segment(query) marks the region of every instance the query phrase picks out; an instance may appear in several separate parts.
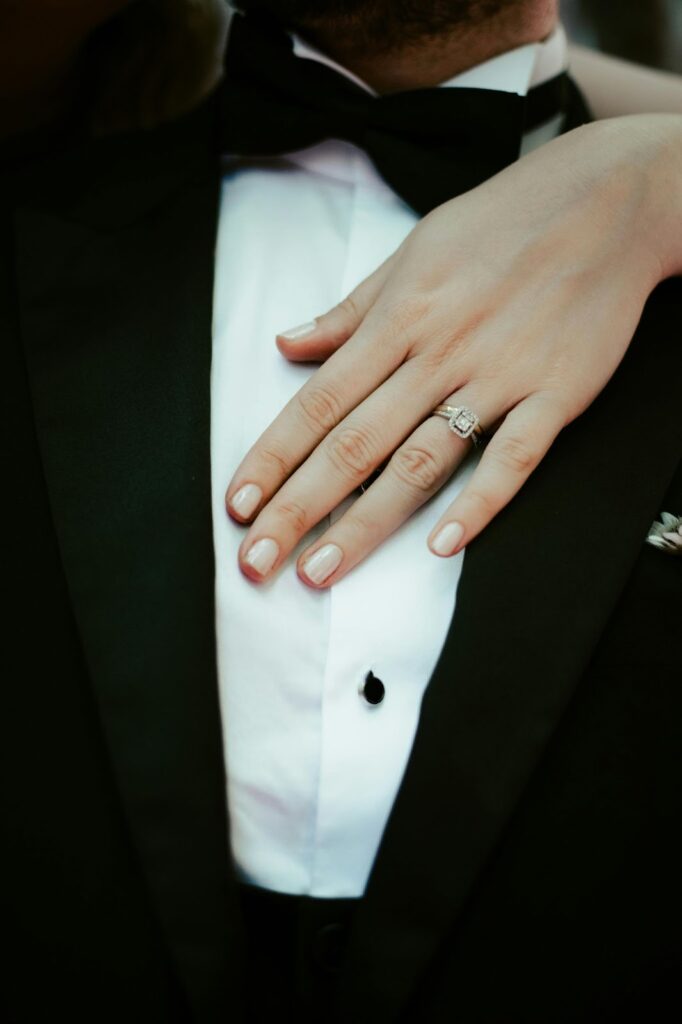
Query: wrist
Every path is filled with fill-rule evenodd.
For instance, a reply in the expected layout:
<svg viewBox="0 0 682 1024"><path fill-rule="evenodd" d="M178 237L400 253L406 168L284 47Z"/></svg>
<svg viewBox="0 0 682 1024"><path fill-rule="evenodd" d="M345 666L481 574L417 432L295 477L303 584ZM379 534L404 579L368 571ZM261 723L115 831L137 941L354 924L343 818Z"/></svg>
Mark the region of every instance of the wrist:
<svg viewBox="0 0 682 1024"><path fill-rule="evenodd" d="M639 115L632 119L638 121L637 130L642 132L643 142L650 158L647 162L647 202L645 216L644 233L650 240L658 267L658 281L682 273L682 114Z"/></svg>
<svg viewBox="0 0 682 1024"><path fill-rule="evenodd" d="M568 133L584 142L574 152L580 156L587 190L593 201L594 218L614 237L619 236L620 250L645 293L649 294L664 278L682 273L682 113L647 114L620 116L591 122ZM569 136L564 136L549 145L560 146Z"/></svg>

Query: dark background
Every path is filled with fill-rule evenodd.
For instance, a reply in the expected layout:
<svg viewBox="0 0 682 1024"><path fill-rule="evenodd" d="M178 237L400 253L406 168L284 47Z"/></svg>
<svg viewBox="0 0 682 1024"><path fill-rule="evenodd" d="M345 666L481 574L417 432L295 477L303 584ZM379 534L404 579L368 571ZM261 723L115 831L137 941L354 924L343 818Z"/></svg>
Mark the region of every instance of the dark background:
<svg viewBox="0 0 682 1024"><path fill-rule="evenodd" d="M682 73L682 0L561 0L562 20L572 41L603 50L607 53L656 67Z"/></svg>

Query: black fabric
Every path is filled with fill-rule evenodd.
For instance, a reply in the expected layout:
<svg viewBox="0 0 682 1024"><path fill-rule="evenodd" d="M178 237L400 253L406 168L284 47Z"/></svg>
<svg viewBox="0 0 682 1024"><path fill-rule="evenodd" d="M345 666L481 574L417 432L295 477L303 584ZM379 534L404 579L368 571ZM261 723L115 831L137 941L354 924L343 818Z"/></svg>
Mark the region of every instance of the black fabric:
<svg viewBox="0 0 682 1024"><path fill-rule="evenodd" d="M673 1020L680 1008L679 981L682 970L682 874L678 871L682 849L682 632L680 625L682 570L679 559L645 545L596 644L577 691L473 893L449 931L404 1012L404 1020L425 1020L433 1024L447 1024L454 1020L490 1024L594 1024ZM682 467L678 469L661 507L682 511Z"/></svg>
<svg viewBox="0 0 682 1024"><path fill-rule="evenodd" d="M239 888L240 903L245 921L247 1018L253 1024L261 1024L275 1020L283 1024L317 1024L331 1019L334 1012L334 986L344 961L349 927L360 900L352 898L318 898L285 894L242 883Z"/></svg>
<svg viewBox="0 0 682 1024"><path fill-rule="evenodd" d="M8 427L5 453L3 667L1 689L0 1017L12 1024L42 1024L56 1017L107 1024L245 1024L254 986L277 984L277 968L252 951L251 921L231 866L216 675L209 444L209 388L214 247L220 178L214 101L172 126L46 155L3 180L0 264L0 337ZM643 544L649 525L660 511L682 512L682 363L679 358L682 280L665 281L650 298L628 356L596 402L561 437L521 492L465 554L456 608L426 691L413 748L364 895L345 925L339 969L324 976L325 1020L350 1024L537 1024L666 1020L677 1005L681 957L682 746L682 577L678 560Z"/></svg>
<svg viewBox="0 0 682 1024"><path fill-rule="evenodd" d="M387 182L409 205L422 214L482 182L518 159L523 133L559 114L571 114L571 127L589 119L587 108L574 82L565 73L530 91L527 97L495 90L469 88L412 90L375 97L327 66L295 56L290 36L264 19L236 14L232 20L225 62L225 76L221 89L221 146L224 151L239 154L282 154L332 137L351 141L366 150Z"/></svg>
<svg viewBox="0 0 682 1024"><path fill-rule="evenodd" d="M143 1020L151 1024L178 1024L188 1020L186 998L164 941L121 802L64 570L46 485L21 334L15 260L14 207L36 171L49 166L26 158L44 150L45 142L37 137L5 150L5 165L0 178L0 333L4 424L1 467L5 488L2 510L3 590L2 642L3 660L0 700L0 947L0 1019L6 1024L44 1024L56 1013L75 1021L99 1020L105 1024Z"/></svg>
<svg viewBox="0 0 682 1024"><path fill-rule="evenodd" d="M3 847L13 878L2 890L3 919L12 938L12 965L4 987L17 1020L39 1020L50 995L73 1015L113 988L97 1015L100 1020L172 1020L171 1012L220 1022L234 1002L240 963L236 895L231 885L215 656L209 450L209 398L211 294L219 173L212 146L211 107L163 129L68 148L11 168L3 179L5 258L2 342L12 356L4 379L11 413L7 476L16 500L4 504L11 559L5 582L12 596L3 728ZM30 983L36 960L44 963L45 988ZM112 462L104 453L111 442L118 451Z"/></svg>
<svg viewBox="0 0 682 1024"><path fill-rule="evenodd" d="M674 336L682 301L682 279L666 281L652 294L631 347L613 378L587 412L561 433L551 452L515 498L467 551L457 591L456 613L422 703L415 742L349 942L349 999L356 1005L361 999L352 981L366 963L360 1021L371 1021L373 1012L397 1010L477 890L488 859L494 857L533 779L544 774L544 756L554 749L562 722L574 705L589 701L599 678L591 662L639 557L650 559L643 539L660 510L678 507L679 461L682 450L682 372L660 375L660 356ZM627 633L621 631L617 667L642 701L649 679L641 664L662 675L669 705L659 722L662 733L681 724L678 681L682 676L682 635L661 598L682 593L679 559L663 555L657 563L665 587L652 587L638 605L643 614L630 643L648 652L629 664ZM646 831L649 818L646 794L632 786L635 777L614 775L605 802L614 808L630 799L637 829ZM564 788L590 844L592 789L572 779L567 759L554 796L557 801ZM659 843L679 845L682 835L677 797L669 788L666 816L655 822L649 869L661 858ZM638 744L638 719L632 716L603 738L611 746ZM672 769L676 788L682 780L664 747L650 753L665 787ZM636 946L641 940L631 926L623 931L608 926L609 942ZM561 866L575 885L599 885L600 864L578 882L568 859ZM659 413L665 428L654 444L642 424L653 423ZM557 936L563 917L545 907ZM646 888L645 874L630 860L637 882ZM579 908L589 918L589 902ZM569 833L561 835L568 853ZM673 477L676 489L665 497Z"/></svg>

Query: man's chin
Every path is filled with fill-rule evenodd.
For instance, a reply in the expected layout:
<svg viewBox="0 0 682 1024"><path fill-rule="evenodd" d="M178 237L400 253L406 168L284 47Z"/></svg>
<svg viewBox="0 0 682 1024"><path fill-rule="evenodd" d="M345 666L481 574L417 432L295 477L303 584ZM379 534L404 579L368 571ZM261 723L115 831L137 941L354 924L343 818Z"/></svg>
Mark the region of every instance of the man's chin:
<svg viewBox="0 0 682 1024"><path fill-rule="evenodd" d="M299 0L234 0L234 6L245 13L258 11L293 29L311 29L328 34L334 31L354 32L359 42L373 39L378 44L392 40L410 43L429 37L435 37L458 29L495 21L502 15L526 17L536 9L556 5L556 0L418 0Z"/></svg>
<svg viewBox="0 0 682 1024"><path fill-rule="evenodd" d="M299 24L318 21L341 20L353 18L363 14L370 14L378 7L389 7L385 0L235 0L234 6L244 12L259 11L264 12L283 22Z"/></svg>

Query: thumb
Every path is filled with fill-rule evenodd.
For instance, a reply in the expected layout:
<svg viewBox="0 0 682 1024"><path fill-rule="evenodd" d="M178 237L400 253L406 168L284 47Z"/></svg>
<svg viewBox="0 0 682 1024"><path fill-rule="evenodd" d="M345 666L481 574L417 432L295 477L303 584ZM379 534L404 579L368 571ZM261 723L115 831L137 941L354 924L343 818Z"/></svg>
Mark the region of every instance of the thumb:
<svg viewBox="0 0 682 1024"><path fill-rule="evenodd" d="M389 273L394 256L391 256L375 271L361 282L348 296L326 313L307 323L277 334L276 343L282 354L292 361L324 361L346 342L360 326L379 294Z"/></svg>

